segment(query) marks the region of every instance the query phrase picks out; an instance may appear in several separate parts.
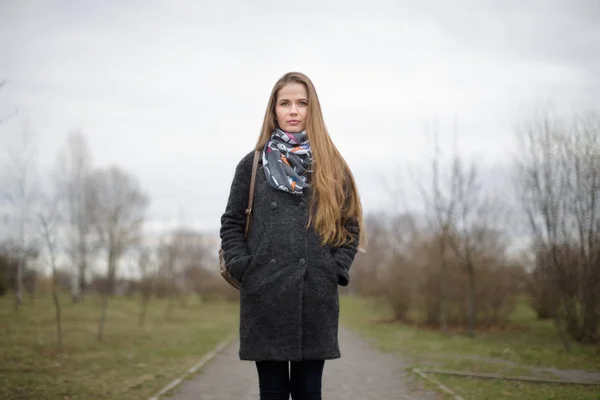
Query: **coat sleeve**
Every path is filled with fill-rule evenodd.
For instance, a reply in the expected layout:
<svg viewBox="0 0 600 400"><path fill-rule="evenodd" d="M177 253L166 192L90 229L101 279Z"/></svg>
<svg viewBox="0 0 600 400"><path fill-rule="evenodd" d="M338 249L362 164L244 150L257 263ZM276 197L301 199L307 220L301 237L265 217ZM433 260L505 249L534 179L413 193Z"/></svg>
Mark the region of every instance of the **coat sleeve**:
<svg viewBox="0 0 600 400"><path fill-rule="evenodd" d="M247 154L239 163L236 168L231 186L226 209L221 218L221 226L220 230L221 246L225 263L230 274L239 281L240 281L243 274L251 258L249 252L245 235L245 226L246 218L245 211L248 205L248 201L251 175L252 161Z"/></svg>
<svg viewBox="0 0 600 400"><path fill-rule="evenodd" d="M346 222L345 226L351 234L352 238L350 242L342 246L333 248L332 251L332 256L336 263L340 267L339 280L339 284L342 286L347 286L349 282L349 270L351 266L358 249L359 233L359 225L356 219L351 219Z"/></svg>
<svg viewBox="0 0 600 400"><path fill-rule="evenodd" d="M360 228L358 221L354 218L350 218L345 224L345 228L350 232L351 236L350 242L342 246L333 248L332 253L333 258L338 266L340 267L339 280L339 284L342 286L347 286L349 282L349 270L351 266L358 249ZM346 201L349 201L350 193L348 187L346 188L347 196Z"/></svg>

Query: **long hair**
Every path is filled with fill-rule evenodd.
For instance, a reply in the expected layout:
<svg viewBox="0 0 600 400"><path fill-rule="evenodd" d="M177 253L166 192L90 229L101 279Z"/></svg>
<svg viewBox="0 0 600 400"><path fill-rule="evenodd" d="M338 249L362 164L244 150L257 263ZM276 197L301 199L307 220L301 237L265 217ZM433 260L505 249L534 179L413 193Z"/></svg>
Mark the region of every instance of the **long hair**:
<svg viewBox="0 0 600 400"><path fill-rule="evenodd" d="M308 98L308 106L305 126L313 157L311 178L312 194L310 202L308 228L312 225L322 240L322 244L337 247L353 241L352 235L345 226L350 221L358 223L359 233L359 248L364 249L365 239L362 208L354 177L348 165L332 141L325 125L319 100L313 84L307 76L298 72L289 72L280 78L273 87L269 99L262 126L261 133L256 146L256 150L263 150L276 127L276 118L275 107L279 90L286 85L293 82L303 84L307 90Z"/></svg>

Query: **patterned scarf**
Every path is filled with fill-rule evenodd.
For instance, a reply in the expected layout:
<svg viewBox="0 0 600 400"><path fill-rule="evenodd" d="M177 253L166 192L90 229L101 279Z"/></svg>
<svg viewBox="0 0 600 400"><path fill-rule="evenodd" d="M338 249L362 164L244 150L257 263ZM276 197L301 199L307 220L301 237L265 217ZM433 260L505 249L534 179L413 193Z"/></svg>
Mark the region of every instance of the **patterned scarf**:
<svg viewBox="0 0 600 400"><path fill-rule="evenodd" d="M308 179L307 173L311 172L310 167L312 163L312 153L306 131L298 133L287 133L279 129L276 129L267 143L262 153L263 165L268 184L272 187L279 190L292 193L299 196L303 196L303 189L309 187Z"/></svg>

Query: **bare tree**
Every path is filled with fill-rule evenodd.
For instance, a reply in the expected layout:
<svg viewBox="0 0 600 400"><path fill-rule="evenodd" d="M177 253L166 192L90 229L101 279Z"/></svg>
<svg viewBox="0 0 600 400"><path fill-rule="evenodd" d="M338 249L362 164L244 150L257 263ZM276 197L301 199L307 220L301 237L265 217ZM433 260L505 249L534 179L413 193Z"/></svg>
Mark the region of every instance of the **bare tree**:
<svg viewBox="0 0 600 400"><path fill-rule="evenodd" d="M384 277L387 268L390 263L395 248L392 244L393 241L388 222L393 218L388 215L381 213L377 214L370 214L365 217L365 226L369 240L369 253L364 255L359 254L356 259L351 272L353 277L350 281L350 285L361 295L372 296L376 296L382 294Z"/></svg>
<svg viewBox="0 0 600 400"><path fill-rule="evenodd" d="M138 256L137 261L140 277L141 307L138 322L141 327L145 324L148 305L152 295L154 283L160 270L160 252L163 247L159 243L159 246L155 248L148 246L140 246L138 250Z"/></svg>
<svg viewBox="0 0 600 400"><path fill-rule="evenodd" d="M140 242L145 215L149 201L147 194L143 192L139 184L135 178L117 167L113 166L108 168L95 171L91 177L91 195L93 206L92 222L107 257L107 273L106 286L103 291L102 309L99 324L97 337L100 342L103 337L109 295L113 293L119 260L128 249Z"/></svg>
<svg viewBox="0 0 600 400"><path fill-rule="evenodd" d="M24 122L21 133L15 143L6 147L7 162L5 170L7 183L3 189L3 195L11 207L9 214L16 227L16 247L19 251L18 264L15 279L15 310L18 310L22 302L23 278L27 254L28 240L28 231L31 218L32 206L36 196L36 151L34 143L34 136L30 130L27 122Z"/></svg>
<svg viewBox="0 0 600 400"><path fill-rule="evenodd" d="M439 268L441 276L439 290L440 294L439 315L440 330L446 333L448 320L447 307L447 289L443 282L447 280L448 270L448 254L450 250L450 243L457 217L457 206L456 201L458 194L458 160L455 155L451 168L451 173L449 177L443 177L439 167L442 156L439 144L439 135L437 120L431 130L434 153L431 162L431 190L427 190L416 176L412 177L419 188L425 204L428 226L436 238L436 251L439 255Z"/></svg>
<svg viewBox="0 0 600 400"><path fill-rule="evenodd" d="M40 225L42 239L47 249L51 267L52 275L52 295L55 308L57 335L57 342L59 351L62 351L63 343L61 319L61 309L58 294L58 280L59 278L56 265L57 230L60 220L58 212L58 198L51 201L46 200L41 211L38 211L37 215Z"/></svg>
<svg viewBox="0 0 600 400"><path fill-rule="evenodd" d="M570 123L552 116L547 112L517 131L521 140L519 157L516 164L517 176L524 208L527 215L537 254L536 266L551 290L557 297L556 309L552 311L555 323L565 348L569 349L569 343L563 329L563 321L567 331L574 340L585 342L599 341L598 330L600 323L600 258L600 118L596 115L570 118Z"/></svg>
<svg viewBox="0 0 600 400"><path fill-rule="evenodd" d="M469 290L467 303L468 325L468 332L470 336L474 336L475 321L476 317L475 302L475 272L474 249L477 232L478 222L475 218L478 216L476 208L481 198L481 187L477 177L477 171L475 165L471 164L466 172L461 161L458 157L454 161L454 176L456 179L456 183L457 222L454 228L457 232L458 240L454 240L450 242L457 256L462 259L468 278L468 286Z"/></svg>
<svg viewBox="0 0 600 400"><path fill-rule="evenodd" d="M402 225L395 221L388 231L396 239L392 246L396 251L393 262L406 270L403 274L411 276L413 287L418 286L425 295L426 320L427 324L438 324L441 332L447 332L449 323L462 322L467 315L466 326L470 335L474 335L476 323L481 319L487 323L494 323L501 320L513 293L509 291L483 294L492 278L513 267L507 260L504 230L500 218L505 216L501 201L496 200L484 189L478 165L475 161L466 162L457 149L458 133L454 132L454 148L445 152L440 145L438 126L435 121L427 137L432 150L428 177L424 179L422 170L411 172L412 178L422 197L424 206L424 225L417 218ZM407 303L410 299L397 296L398 315L405 313ZM408 277L400 274L386 279L395 284ZM481 304L478 311L477 302Z"/></svg>
<svg viewBox="0 0 600 400"><path fill-rule="evenodd" d="M182 229L177 231L173 239L178 243L179 249L182 280L186 285L186 290L194 292L202 298L206 281L209 276L208 268L212 260L210 248L205 236L198 232L187 229Z"/></svg>
<svg viewBox="0 0 600 400"><path fill-rule="evenodd" d="M519 132L521 154L517 162L518 177L521 190L522 200L536 244L544 249L544 253L551 253L548 262L541 264L545 271L545 275L551 277L550 281L554 286L558 282L560 273L558 249L558 244L563 241L561 223L564 219L563 214L565 210L561 199L566 195L567 189L565 180L561 176L561 172L559 151L560 133L559 127L553 124L547 114L540 120ZM568 350L570 346L567 338L563 331L558 313L553 313L554 321L564 346ZM561 296L561 291L555 290L554 292Z"/></svg>
<svg viewBox="0 0 600 400"><path fill-rule="evenodd" d="M168 241L164 242L161 247L160 258L160 276L165 280L168 285L168 294L169 298L165 310L165 317L170 318L174 308L175 298L178 292L177 281L180 269L181 248L178 242L173 237Z"/></svg>
<svg viewBox="0 0 600 400"><path fill-rule="evenodd" d="M568 175L567 183L568 187L568 230L572 235L572 242L577 251L579 261L577 274L579 278L578 302L581 307L571 307L570 315L579 314L568 322L571 333L579 342L594 343L600 341L600 174L600 115L587 115L582 117L576 117L570 127L572 133L565 138L564 165Z"/></svg>
<svg viewBox="0 0 600 400"><path fill-rule="evenodd" d="M467 308L468 330L469 336L474 336L477 317L476 302L477 269L485 267L481 263L487 258L499 261L506 249L501 245L501 234L502 223L499 219L506 216L500 206L500 200L493 200L491 196L485 193L476 163L472 162L465 166L460 157L456 156L453 165L453 175L455 188L456 217L455 226L451 227L454 232L455 239L448 241L456 257L464 267L468 280Z"/></svg>
<svg viewBox="0 0 600 400"><path fill-rule="evenodd" d="M92 204L90 190L91 158L85 136L80 132L76 131L69 134L65 145L59 154L55 170L55 179L58 190L62 195L61 202L63 213L66 217L68 238L67 251L77 271L77 281L72 291L72 298L74 302L83 300L85 291L86 273L88 269L88 261L93 248L91 218L92 212L91 208Z"/></svg>

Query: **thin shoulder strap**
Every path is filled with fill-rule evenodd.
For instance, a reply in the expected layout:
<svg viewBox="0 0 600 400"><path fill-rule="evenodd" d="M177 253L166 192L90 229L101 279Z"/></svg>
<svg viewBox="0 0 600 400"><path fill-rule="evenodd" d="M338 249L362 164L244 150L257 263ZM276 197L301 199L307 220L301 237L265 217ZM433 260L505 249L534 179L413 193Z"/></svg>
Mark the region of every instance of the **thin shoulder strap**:
<svg viewBox="0 0 600 400"><path fill-rule="evenodd" d="M254 190L256 177L256 173L260 156L260 151L256 150L254 154L253 164L252 171L249 193L248 207L245 211L246 217L245 234L247 238L249 230L251 220L252 209L254 197Z"/></svg>

